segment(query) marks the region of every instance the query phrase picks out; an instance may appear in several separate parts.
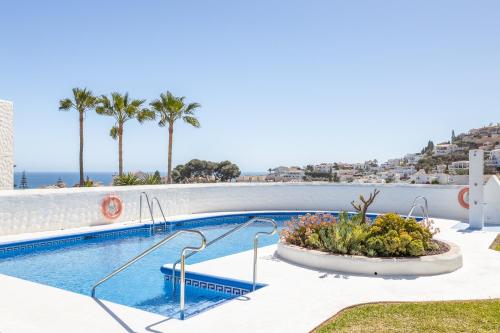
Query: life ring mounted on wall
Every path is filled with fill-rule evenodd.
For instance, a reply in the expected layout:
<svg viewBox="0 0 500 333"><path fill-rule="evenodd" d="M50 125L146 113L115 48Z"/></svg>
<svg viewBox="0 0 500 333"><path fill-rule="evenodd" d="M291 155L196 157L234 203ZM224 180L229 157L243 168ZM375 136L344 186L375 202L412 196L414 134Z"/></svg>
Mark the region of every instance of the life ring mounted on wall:
<svg viewBox="0 0 500 333"><path fill-rule="evenodd" d="M462 206L464 208L469 209L469 188L467 187L463 187L459 192L458 197L458 201L461 207Z"/></svg>
<svg viewBox="0 0 500 333"><path fill-rule="evenodd" d="M120 197L116 195L110 194L103 199L101 205L101 211L103 215L104 216L108 219L109 219L113 220L118 218L121 214L123 210L123 203Z"/></svg>

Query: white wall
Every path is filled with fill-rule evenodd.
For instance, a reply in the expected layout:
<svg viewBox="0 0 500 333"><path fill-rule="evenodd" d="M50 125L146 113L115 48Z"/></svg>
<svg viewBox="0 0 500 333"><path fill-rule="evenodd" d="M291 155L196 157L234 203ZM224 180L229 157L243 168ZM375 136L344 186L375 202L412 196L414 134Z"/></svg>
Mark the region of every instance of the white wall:
<svg viewBox="0 0 500 333"><path fill-rule="evenodd" d="M484 195L483 199L485 203L484 212L484 222L487 226L488 224L492 225L493 224L500 225L500 181L497 176L492 176L488 181L484 187Z"/></svg>
<svg viewBox="0 0 500 333"><path fill-rule="evenodd" d="M100 207L103 198L110 193L119 195L124 203L124 210L117 222L137 220L139 215L139 195L141 191L147 191L151 197L157 196L162 204L167 215L173 215L208 212L258 210L353 210L349 203L361 194L367 195L375 188L382 190L371 208L371 212L386 212L393 211L406 215L414 198L419 195L427 196L431 216L467 221L468 212L458 204L457 195L462 186L448 185L369 184L294 183L233 183L231 184L200 184L86 188L22 190L0 191L0 235L47 230L55 230L108 223L101 214ZM500 209L500 198L496 198L495 204L497 208L488 210L492 214L487 222L500 223L498 216ZM498 190L496 186L500 186L497 179L489 191L496 196Z"/></svg>
<svg viewBox="0 0 500 333"><path fill-rule="evenodd" d="M13 105L11 102L0 100L0 190L13 188Z"/></svg>

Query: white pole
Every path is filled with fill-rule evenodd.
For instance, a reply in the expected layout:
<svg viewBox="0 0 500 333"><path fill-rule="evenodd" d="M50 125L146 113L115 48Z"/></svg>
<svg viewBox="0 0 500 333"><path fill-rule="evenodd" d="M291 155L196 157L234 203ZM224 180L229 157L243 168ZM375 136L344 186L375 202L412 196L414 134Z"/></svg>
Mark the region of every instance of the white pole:
<svg viewBox="0 0 500 333"><path fill-rule="evenodd" d="M484 225L483 208L484 178L484 151L479 149L469 151L469 225L471 229L482 229Z"/></svg>
<svg viewBox="0 0 500 333"><path fill-rule="evenodd" d="M13 160L13 106L12 102L0 100L0 190L5 190L13 189L14 179L13 171L14 167Z"/></svg>

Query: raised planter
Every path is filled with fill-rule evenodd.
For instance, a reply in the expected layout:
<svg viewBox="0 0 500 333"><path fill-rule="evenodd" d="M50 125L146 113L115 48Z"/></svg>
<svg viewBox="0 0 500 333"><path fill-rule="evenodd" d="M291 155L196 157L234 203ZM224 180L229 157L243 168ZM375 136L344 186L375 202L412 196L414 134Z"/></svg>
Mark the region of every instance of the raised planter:
<svg viewBox="0 0 500 333"><path fill-rule="evenodd" d="M277 249L277 255L281 258L291 263L315 269L351 274L373 275L384 276L419 276L434 275L452 272L462 267L462 255L459 247L453 243L445 242L449 247L449 251L441 254L410 258L379 258L360 256L332 254L315 250L306 249L300 247L279 242Z"/></svg>

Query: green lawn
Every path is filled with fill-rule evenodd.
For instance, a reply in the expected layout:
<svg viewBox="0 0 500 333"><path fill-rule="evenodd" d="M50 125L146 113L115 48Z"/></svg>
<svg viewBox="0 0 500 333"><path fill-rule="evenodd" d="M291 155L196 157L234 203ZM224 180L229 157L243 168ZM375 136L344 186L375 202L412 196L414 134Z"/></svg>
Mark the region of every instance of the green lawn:
<svg viewBox="0 0 500 333"><path fill-rule="evenodd" d="M500 332L500 299L495 300L439 302L368 304L354 307L341 312L315 330L314 333L350 332L403 332L407 333L418 332L430 332L434 333L445 332Z"/></svg>

